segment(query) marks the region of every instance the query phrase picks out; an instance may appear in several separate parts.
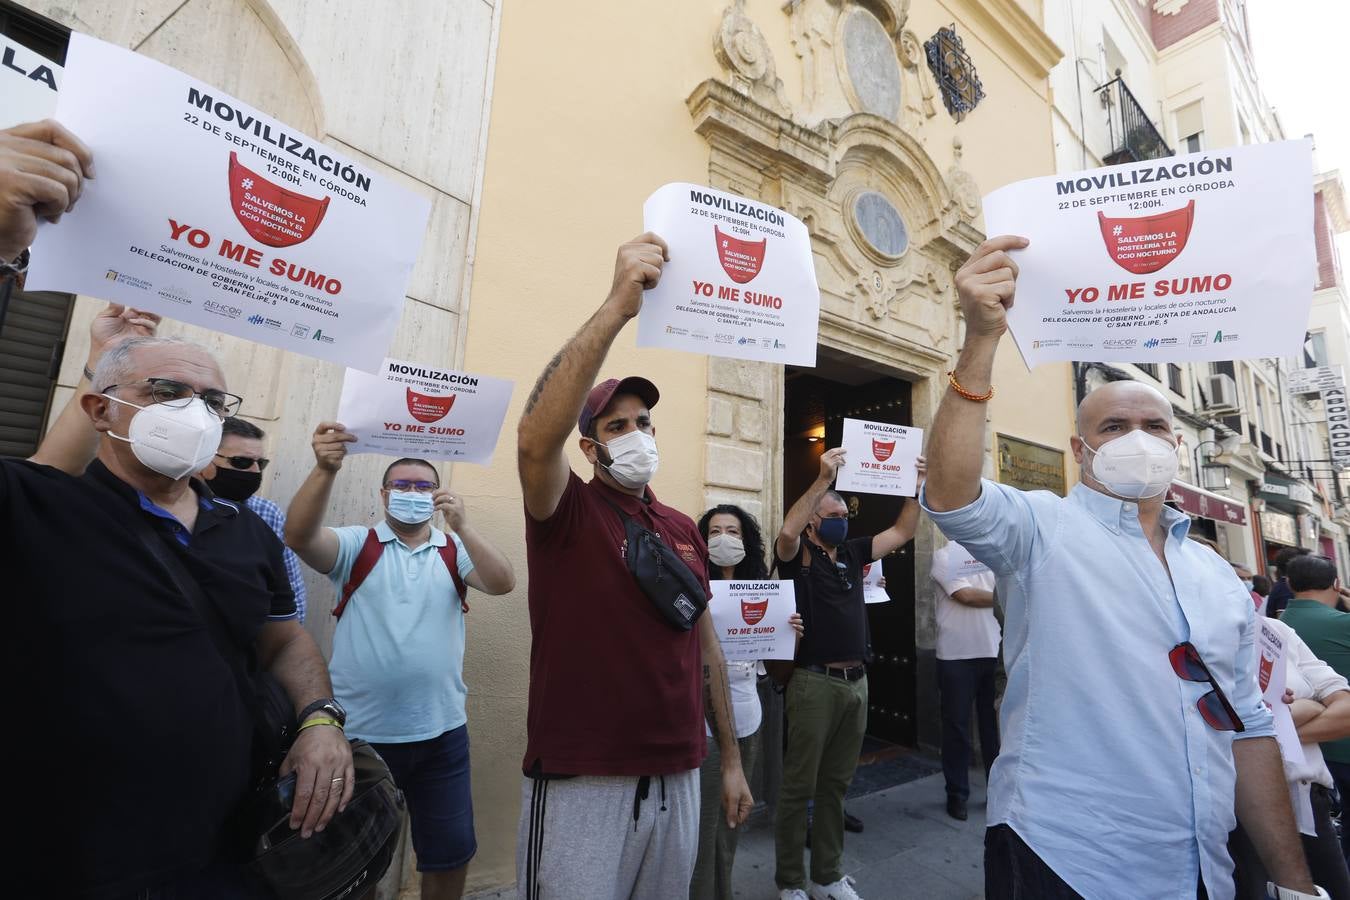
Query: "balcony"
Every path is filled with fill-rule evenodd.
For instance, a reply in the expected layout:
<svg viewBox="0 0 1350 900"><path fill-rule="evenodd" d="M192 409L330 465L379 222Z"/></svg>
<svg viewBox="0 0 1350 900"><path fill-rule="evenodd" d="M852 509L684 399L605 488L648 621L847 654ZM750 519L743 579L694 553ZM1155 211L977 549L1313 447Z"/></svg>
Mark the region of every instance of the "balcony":
<svg viewBox="0 0 1350 900"><path fill-rule="evenodd" d="M1171 156L1173 152L1120 76L1096 89L1106 113L1108 152L1102 155L1103 164L1112 165Z"/></svg>

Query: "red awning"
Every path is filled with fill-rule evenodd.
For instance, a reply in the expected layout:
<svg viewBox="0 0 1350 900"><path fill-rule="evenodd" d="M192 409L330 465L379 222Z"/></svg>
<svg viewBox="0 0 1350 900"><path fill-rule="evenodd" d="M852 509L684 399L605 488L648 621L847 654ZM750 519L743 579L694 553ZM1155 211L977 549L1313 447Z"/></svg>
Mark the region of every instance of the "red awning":
<svg viewBox="0 0 1350 900"><path fill-rule="evenodd" d="M1211 492L1180 482L1173 482L1169 490L1167 499L1177 504L1182 511L1190 514L1230 524L1243 525L1247 523L1246 508L1238 502Z"/></svg>

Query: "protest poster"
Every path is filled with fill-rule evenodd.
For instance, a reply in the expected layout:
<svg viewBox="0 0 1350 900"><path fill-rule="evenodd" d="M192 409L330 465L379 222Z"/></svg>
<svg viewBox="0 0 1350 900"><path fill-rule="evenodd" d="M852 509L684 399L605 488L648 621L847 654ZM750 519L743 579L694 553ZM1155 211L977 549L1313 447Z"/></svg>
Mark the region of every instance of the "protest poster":
<svg viewBox="0 0 1350 900"><path fill-rule="evenodd" d="M1037 178L1008 185L984 197L985 232L990 235L1015 234L1029 238L1029 247L1011 254L1020 270L1009 326L1028 367L1049 361L1185 362L1296 355L1303 342L1314 288L1315 256L1313 233L1311 145L1306 139L1244 146Z"/></svg>
<svg viewBox="0 0 1350 900"><path fill-rule="evenodd" d="M0 129L53 117L56 106L57 94L63 74L62 67L4 35L0 34Z"/></svg>
<svg viewBox="0 0 1350 900"><path fill-rule="evenodd" d="M888 602L890 598L887 591L879 584L883 576L881 559L868 563L863 566L863 578L864 600L865 604L872 604Z"/></svg>
<svg viewBox="0 0 1350 900"><path fill-rule="evenodd" d="M1289 762L1298 764L1304 762L1304 755L1288 705L1283 700L1286 682L1285 640L1268 621L1262 620L1259 624L1258 654L1258 682L1264 701L1273 713L1276 736L1283 758Z"/></svg>
<svg viewBox="0 0 1350 900"><path fill-rule="evenodd" d="M991 573L989 567L977 559L963 546L953 541L941 548L945 552L935 555L936 562L932 571L932 577L941 583L948 584L960 579L973 579Z"/></svg>
<svg viewBox="0 0 1350 900"><path fill-rule="evenodd" d="M820 299L808 230L801 221L773 206L697 185L673 182L657 190L644 204L644 227L667 241L670 252L658 285L646 292L638 325L637 346L663 347L725 357L807 366L815 366Z"/></svg>
<svg viewBox="0 0 1350 900"><path fill-rule="evenodd" d="M917 428L845 418L843 424L842 447L845 451L845 458L836 475L836 490L914 497L917 493L917 472L915 466L922 449L923 431Z"/></svg>
<svg viewBox="0 0 1350 900"><path fill-rule="evenodd" d="M170 318L372 372L389 350L431 205L364 162L354 161L223 92L152 59L80 34L73 34L55 117L87 143L95 154L97 177L87 182L78 206L57 225L41 227L33 249L27 288L81 293L158 312Z"/></svg>
<svg viewBox="0 0 1350 900"><path fill-rule="evenodd" d="M708 607L726 659L731 660L791 659L795 657L796 642L795 633L789 622L790 615L796 611L795 593L793 581L739 581L711 580L712 597Z"/></svg>
<svg viewBox="0 0 1350 900"><path fill-rule="evenodd" d="M386 357L376 375L348 368L339 402L338 419L358 440L347 447L348 454L367 453L488 464L494 452L513 390L513 382Z"/></svg>

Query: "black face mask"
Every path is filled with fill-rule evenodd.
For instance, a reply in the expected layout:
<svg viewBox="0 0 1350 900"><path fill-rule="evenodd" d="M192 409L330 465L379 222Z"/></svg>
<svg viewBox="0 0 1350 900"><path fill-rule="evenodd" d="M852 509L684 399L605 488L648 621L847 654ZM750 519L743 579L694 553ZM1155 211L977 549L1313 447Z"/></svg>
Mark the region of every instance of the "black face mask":
<svg viewBox="0 0 1350 900"><path fill-rule="evenodd" d="M206 482L214 494L226 500L242 503L259 490L262 477L262 472L241 471L218 465L216 477Z"/></svg>

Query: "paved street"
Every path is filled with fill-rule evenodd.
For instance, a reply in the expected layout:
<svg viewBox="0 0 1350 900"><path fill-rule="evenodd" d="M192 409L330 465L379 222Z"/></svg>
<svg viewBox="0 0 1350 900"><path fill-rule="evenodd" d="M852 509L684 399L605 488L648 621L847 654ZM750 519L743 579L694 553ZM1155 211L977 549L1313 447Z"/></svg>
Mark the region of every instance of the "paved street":
<svg viewBox="0 0 1350 900"><path fill-rule="evenodd" d="M984 789L979 775L973 771L969 822L960 823L946 816L942 776L937 774L848 801L848 810L865 821L865 833L846 835L846 869L856 880L856 889L865 900L899 900L906 897L927 900L969 900L983 896L982 856L984 821ZM735 897L745 900L777 900L777 891L773 883L773 840L770 820L764 816L744 835L737 853L735 873ZM514 890L481 892L470 896L472 900L516 900Z"/></svg>

